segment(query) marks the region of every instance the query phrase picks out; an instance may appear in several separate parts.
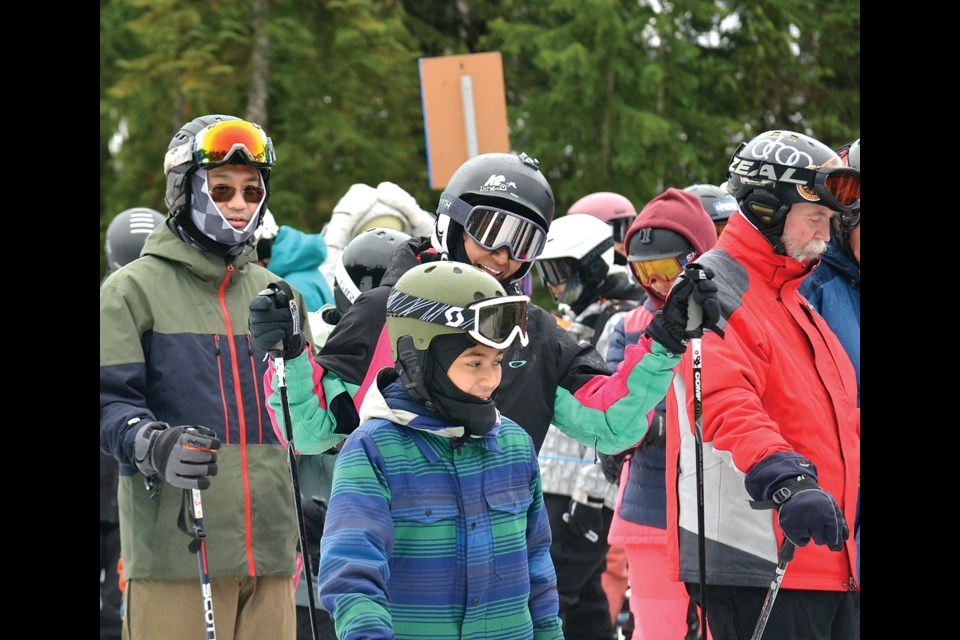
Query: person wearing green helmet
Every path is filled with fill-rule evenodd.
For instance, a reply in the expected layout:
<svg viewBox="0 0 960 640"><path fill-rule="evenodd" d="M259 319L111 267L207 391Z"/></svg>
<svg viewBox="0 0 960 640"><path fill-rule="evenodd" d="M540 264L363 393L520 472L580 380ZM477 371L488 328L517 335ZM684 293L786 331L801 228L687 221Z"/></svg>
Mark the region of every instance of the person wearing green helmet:
<svg viewBox="0 0 960 640"><path fill-rule="evenodd" d="M527 296L509 295L493 277L468 264L445 261L416 265L398 279L387 301L386 322L394 368L381 369L362 406L360 427L347 438L338 457L322 541L318 591L322 604L334 617L338 637L447 638L451 637L562 638L555 571L550 560L550 529L543 501L537 456L530 436L519 425L499 413L492 396L501 382L505 348L527 344Z"/></svg>

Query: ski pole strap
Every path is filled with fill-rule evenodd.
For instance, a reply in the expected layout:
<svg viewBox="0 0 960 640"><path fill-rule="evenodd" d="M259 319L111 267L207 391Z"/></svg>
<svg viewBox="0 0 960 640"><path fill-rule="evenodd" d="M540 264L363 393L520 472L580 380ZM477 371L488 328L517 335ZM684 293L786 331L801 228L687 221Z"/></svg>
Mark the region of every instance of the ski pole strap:
<svg viewBox="0 0 960 640"><path fill-rule="evenodd" d="M279 280L268 285L267 289L273 291L273 295L275 308L289 308L292 317L293 327L293 337L301 332L299 311L293 291L289 284L285 281ZM275 358L282 358L284 351L284 344L282 340L269 352L269 356Z"/></svg>
<svg viewBox="0 0 960 640"><path fill-rule="evenodd" d="M192 537L186 549L192 554L199 552L201 542L205 537L205 531L197 525L190 508L191 500L187 500L191 490L184 489L181 501L181 505L178 518L178 529L185 534Z"/></svg>
<svg viewBox="0 0 960 640"><path fill-rule="evenodd" d="M782 504L801 491L820 488L817 480L809 476L801 474L795 478L786 482L771 494L771 499L760 501L749 501L752 508L756 510L773 509L778 509Z"/></svg>

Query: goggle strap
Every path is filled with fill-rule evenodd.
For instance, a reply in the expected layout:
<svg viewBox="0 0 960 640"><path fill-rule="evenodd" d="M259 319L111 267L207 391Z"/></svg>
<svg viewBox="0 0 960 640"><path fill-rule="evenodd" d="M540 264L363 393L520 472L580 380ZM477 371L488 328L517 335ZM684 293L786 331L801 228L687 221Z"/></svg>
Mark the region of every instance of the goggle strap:
<svg viewBox="0 0 960 640"><path fill-rule="evenodd" d="M474 207L465 201L449 192L444 191L441 195L437 210L438 215L442 214L447 215L462 226L465 226L467 220Z"/></svg>
<svg viewBox="0 0 960 640"><path fill-rule="evenodd" d="M608 250L614 247L614 241L611 235L611 237L605 239L599 244L584 255L580 260L581 263L586 263L599 256Z"/></svg>
<svg viewBox="0 0 960 640"><path fill-rule="evenodd" d="M475 328L475 311L466 308L412 296L397 290L393 290L388 297L387 306L388 315L404 317L461 330L467 332Z"/></svg>
<svg viewBox="0 0 960 640"><path fill-rule="evenodd" d="M352 279L347 272L342 260L338 260L335 270L335 278L336 284L351 304L355 302L361 292L356 286Z"/></svg>

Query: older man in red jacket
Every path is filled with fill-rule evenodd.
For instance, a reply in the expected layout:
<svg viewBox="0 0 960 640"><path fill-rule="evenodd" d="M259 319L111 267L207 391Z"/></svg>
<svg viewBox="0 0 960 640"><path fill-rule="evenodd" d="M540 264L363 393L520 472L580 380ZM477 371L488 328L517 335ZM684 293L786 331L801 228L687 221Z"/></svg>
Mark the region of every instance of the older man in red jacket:
<svg viewBox="0 0 960 640"><path fill-rule="evenodd" d="M714 638L750 638L778 563L778 550L785 536L798 547L766 624L766 636L782 640L854 638L859 636L859 620L854 608L856 550L846 525L854 519L860 470L859 410L854 370L835 334L797 291L803 277L815 267L828 241L831 217L848 213L859 200L859 171L846 167L829 147L806 135L788 131L768 131L741 145L730 163L728 188L740 205L715 247L697 261L713 270L721 301L723 340L715 334L704 335L701 351L687 350L668 398L668 459L678 463L668 466L668 520L671 560L695 600L701 600L698 537L705 537L708 624ZM702 402L704 519L698 518L693 366L695 358L702 364Z"/></svg>

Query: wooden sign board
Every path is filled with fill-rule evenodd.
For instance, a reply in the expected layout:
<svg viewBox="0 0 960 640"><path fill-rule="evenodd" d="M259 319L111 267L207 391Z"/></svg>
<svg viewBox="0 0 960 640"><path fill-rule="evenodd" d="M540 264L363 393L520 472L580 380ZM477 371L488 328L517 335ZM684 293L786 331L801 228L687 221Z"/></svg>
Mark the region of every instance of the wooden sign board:
<svg viewBox="0 0 960 640"><path fill-rule="evenodd" d="M499 51L476 54L422 58L419 62L430 188L442 189L459 166L468 159L479 154L497 152L510 153L502 59Z"/></svg>

